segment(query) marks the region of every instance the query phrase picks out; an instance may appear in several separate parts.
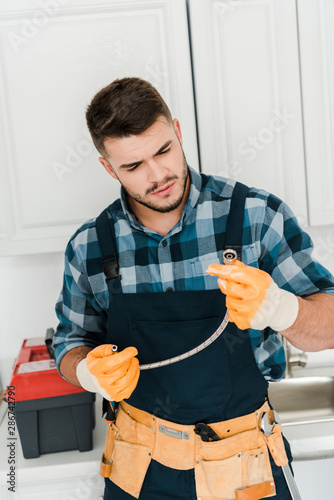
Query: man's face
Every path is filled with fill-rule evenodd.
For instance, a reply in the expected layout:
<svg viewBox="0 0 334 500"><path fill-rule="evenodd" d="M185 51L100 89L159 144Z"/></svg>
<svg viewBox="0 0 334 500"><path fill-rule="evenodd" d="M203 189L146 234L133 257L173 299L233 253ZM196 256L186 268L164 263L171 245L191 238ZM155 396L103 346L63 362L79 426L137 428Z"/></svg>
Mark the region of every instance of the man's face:
<svg viewBox="0 0 334 500"><path fill-rule="evenodd" d="M182 148L182 139L179 122L175 119L171 125L162 116L148 129L140 135L105 140L106 159L100 157L100 162L113 177L119 180L128 196L128 200L132 208L136 209L136 204L142 205L154 211L165 213L173 211L180 206L186 195L188 172L186 160Z"/></svg>

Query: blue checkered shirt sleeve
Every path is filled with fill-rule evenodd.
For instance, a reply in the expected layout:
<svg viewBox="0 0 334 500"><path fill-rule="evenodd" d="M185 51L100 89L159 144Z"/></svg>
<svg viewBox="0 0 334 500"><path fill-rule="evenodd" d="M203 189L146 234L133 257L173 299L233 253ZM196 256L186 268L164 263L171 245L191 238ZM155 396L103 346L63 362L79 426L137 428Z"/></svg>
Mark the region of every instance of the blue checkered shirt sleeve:
<svg viewBox="0 0 334 500"><path fill-rule="evenodd" d="M304 297L321 292L334 295L334 279L330 272L312 257L314 247L310 236L302 229L290 208L281 200L275 196L264 191L252 188L247 203L244 231L244 238L246 259L245 264L260 268L270 274L278 286L299 296ZM267 327L264 331L250 330L250 337L255 358L261 372L267 380L278 380L282 378L286 367L284 350L279 334Z"/></svg>
<svg viewBox="0 0 334 500"><path fill-rule="evenodd" d="M77 249L75 235L68 244L65 253L65 265L63 283L63 287L56 305L56 313L59 320L59 323L54 341L55 357L58 366L63 356L71 349L81 346L86 346L95 347L106 342L107 316L105 309L102 308L98 301L98 295L93 291L86 267L87 262L86 257L87 249L92 243ZM82 252L84 252L84 258L82 258Z"/></svg>

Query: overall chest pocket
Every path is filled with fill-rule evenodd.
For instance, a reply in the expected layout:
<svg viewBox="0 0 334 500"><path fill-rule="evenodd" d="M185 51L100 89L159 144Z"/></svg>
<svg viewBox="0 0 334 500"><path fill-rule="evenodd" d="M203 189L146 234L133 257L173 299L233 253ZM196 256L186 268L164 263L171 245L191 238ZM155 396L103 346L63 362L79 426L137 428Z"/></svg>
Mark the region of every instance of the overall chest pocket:
<svg viewBox="0 0 334 500"><path fill-rule="evenodd" d="M216 257L210 258L208 260L207 255L206 257L201 259L201 258L191 261L190 264L192 272L193 275L198 276L209 276L206 272L207 268L212 264L221 264L220 260Z"/></svg>
<svg viewBox="0 0 334 500"><path fill-rule="evenodd" d="M217 281L217 277L209 275L206 271L210 264L221 264L221 263L218 257L209 258L209 260L206 255L205 257L190 261L186 269L187 275L191 277L192 282L192 286L196 289L200 289L213 290L218 288Z"/></svg>

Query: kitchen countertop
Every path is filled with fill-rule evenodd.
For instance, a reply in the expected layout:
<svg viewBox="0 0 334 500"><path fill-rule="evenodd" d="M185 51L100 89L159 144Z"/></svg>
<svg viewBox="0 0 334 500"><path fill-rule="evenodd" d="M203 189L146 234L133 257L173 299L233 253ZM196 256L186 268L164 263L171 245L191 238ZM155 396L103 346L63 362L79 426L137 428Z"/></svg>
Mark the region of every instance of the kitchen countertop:
<svg viewBox="0 0 334 500"><path fill-rule="evenodd" d="M321 459L330 458L334 457L334 421L324 421L320 423L309 422L301 425L297 423L291 425L289 424L283 425L283 434L286 437L290 444L294 461L299 461Z"/></svg>

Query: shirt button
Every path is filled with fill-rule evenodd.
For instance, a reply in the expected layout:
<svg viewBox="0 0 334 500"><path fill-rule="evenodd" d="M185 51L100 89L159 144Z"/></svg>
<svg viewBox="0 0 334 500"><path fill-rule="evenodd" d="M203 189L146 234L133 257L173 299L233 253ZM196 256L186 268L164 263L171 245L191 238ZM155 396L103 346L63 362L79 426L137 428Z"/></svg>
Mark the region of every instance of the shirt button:
<svg viewBox="0 0 334 500"><path fill-rule="evenodd" d="M169 243L165 240L163 240L162 243L163 247L166 247L168 244Z"/></svg>
<svg viewBox="0 0 334 500"><path fill-rule="evenodd" d="M173 292L174 291L172 287L168 287L166 290L166 292Z"/></svg>

